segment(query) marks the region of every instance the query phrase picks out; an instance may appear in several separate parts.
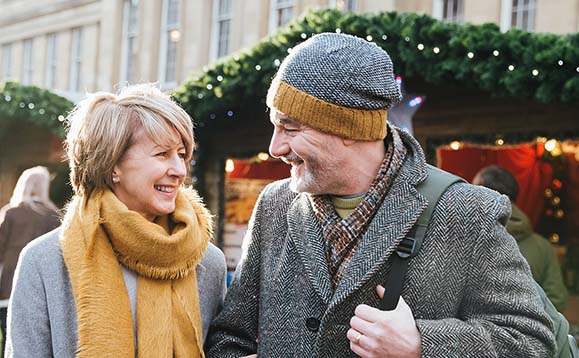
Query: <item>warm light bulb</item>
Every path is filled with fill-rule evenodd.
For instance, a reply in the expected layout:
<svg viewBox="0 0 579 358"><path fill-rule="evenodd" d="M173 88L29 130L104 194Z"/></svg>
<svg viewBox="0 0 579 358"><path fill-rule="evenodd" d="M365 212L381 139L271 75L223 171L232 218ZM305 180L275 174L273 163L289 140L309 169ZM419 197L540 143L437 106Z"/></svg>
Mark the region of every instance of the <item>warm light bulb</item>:
<svg viewBox="0 0 579 358"><path fill-rule="evenodd" d="M231 159L227 159L226 162L225 167L225 171L229 173L233 172L235 169L234 161Z"/></svg>
<svg viewBox="0 0 579 358"><path fill-rule="evenodd" d="M270 158L269 157L268 153L262 152L261 152L257 154L258 159L262 161L266 161Z"/></svg>
<svg viewBox="0 0 579 358"><path fill-rule="evenodd" d="M456 150L460 149L462 145L461 142L457 141L454 141L450 143L450 148L454 150Z"/></svg>
<svg viewBox="0 0 579 358"><path fill-rule="evenodd" d="M545 150L549 151L549 152L553 151L556 147L557 145L557 141L554 139L549 139L545 144Z"/></svg>

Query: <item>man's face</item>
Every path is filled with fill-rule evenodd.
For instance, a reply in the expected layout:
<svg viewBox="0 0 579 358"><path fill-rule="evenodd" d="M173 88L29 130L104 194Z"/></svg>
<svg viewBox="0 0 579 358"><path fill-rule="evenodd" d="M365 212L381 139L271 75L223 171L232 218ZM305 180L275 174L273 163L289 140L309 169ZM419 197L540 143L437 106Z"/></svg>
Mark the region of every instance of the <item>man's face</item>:
<svg viewBox="0 0 579 358"><path fill-rule="evenodd" d="M274 126L274 131L270 143L269 152L273 157L280 158L292 167L290 189L296 192L304 192L316 195L323 194L334 194L339 192L342 185L343 176L341 172L340 156L343 145L341 138L333 135L324 133L299 123L276 111L272 110L271 121Z"/></svg>

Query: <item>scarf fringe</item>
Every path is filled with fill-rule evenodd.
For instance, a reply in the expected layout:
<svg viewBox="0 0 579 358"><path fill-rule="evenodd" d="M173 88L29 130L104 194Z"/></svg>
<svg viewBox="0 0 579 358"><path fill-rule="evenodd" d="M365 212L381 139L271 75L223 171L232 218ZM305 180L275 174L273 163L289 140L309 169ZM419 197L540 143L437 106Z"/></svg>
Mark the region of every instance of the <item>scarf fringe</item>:
<svg viewBox="0 0 579 358"><path fill-rule="evenodd" d="M175 265L167 267L156 267L140 263L139 261L131 258L117 256L123 265L131 269L148 278L163 280L174 280L181 279L188 276L193 271L194 271L198 263L202 257L201 255L195 255L183 265Z"/></svg>
<svg viewBox="0 0 579 358"><path fill-rule="evenodd" d="M191 189L180 189L181 198L173 214L163 220L163 226L167 232L172 225L165 226L174 214L180 226L176 234L182 236L170 246L163 245L162 230L152 230L148 225L157 225L128 211L111 192L94 191L89 198L76 197L69 203L63 226L61 241L62 252L70 279L76 306L78 337L77 357L134 357L136 352L142 358L203 356L202 325L195 268L205 253L213 232L211 215L196 192ZM131 307L121 269L121 263L138 272L137 293L137 320L138 348L134 346L134 331ZM164 249L163 260L147 264L138 261L141 254L153 249L156 241ZM114 251L114 242L122 243L135 258L121 257ZM140 237L144 240L136 240L130 228L138 228ZM174 255L175 262L166 259ZM145 274L149 272L154 279Z"/></svg>

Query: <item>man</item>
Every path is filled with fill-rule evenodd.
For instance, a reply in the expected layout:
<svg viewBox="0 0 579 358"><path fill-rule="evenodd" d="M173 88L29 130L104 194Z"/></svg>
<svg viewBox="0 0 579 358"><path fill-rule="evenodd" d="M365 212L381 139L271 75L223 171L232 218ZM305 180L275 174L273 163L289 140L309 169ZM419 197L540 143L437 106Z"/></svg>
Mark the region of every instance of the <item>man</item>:
<svg viewBox="0 0 579 358"><path fill-rule="evenodd" d="M529 218L515 205L519 190L518 184L514 176L505 169L495 165L482 168L475 176L472 184L485 186L509 197L512 208L512 214L506 225L507 231L516 239L518 247L530 266L533 277L542 288L558 311L564 312L568 294L562 278L561 270L556 256L549 241L533 231Z"/></svg>
<svg viewBox="0 0 579 358"><path fill-rule="evenodd" d="M264 189L255 207L244 243L244 253L227 296L224 308L214 321L205 347L208 357L238 357L257 353L262 357L550 357L556 350L550 321L534 288L530 273L512 238L503 227L510 213L510 205L506 199L487 189L466 184L453 184L441 198L433 214L420 251L410 261L398 307L393 312L376 309L384 292L381 283L389 276L392 254L428 204L415 187L427 177L427 169L423 151L411 136L386 124L387 110L402 97L393 75L393 65L387 53L374 44L348 35L327 33L314 36L296 47L284 61L270 87L267 100L274 129L269 152L292 166L290 179L273 183Z"/></svg>

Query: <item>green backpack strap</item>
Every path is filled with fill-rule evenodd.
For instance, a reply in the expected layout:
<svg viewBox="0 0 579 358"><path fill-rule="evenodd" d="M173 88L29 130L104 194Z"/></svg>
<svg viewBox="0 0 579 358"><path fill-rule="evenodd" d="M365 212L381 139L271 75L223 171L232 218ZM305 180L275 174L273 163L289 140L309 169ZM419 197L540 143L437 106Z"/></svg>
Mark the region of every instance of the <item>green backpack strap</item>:
<svg viewBox="0 0 579 358"><path fill-rule="evenodd" d="M418 192L427 198L428 204L413 227L399 245L393 258L392 267L389 275L383 285L386 289L384 297L380 303L380 310L392 310L396 308L401 293L409 259L417 254L420 248L435 206L442 195L452 184L465 181L461 178L432 166L428 165L428 178L417 186ZM577 343L574 337L568 334L569 325L565 317L557 311L540 286L535 281L535 286L543 302L545 310L554 323L558 351L557 358L579 358L579 351Z"/></svg>
<svg viewBox="0 0 579 358"><path fill-rule="evenodd" d="M386 290L383 298L380 303L380 310L392 310L396 308L401 293L409 259L417 254L422 244L430 220L435 207L442 194L453 184L459 182L464 182L464 179L427 164L428 173L428 177L422 182L417 187L418 192L427 198L428 204L413 227L399 245L393 258L391 270L389 275L383 285Z"/></svg>

